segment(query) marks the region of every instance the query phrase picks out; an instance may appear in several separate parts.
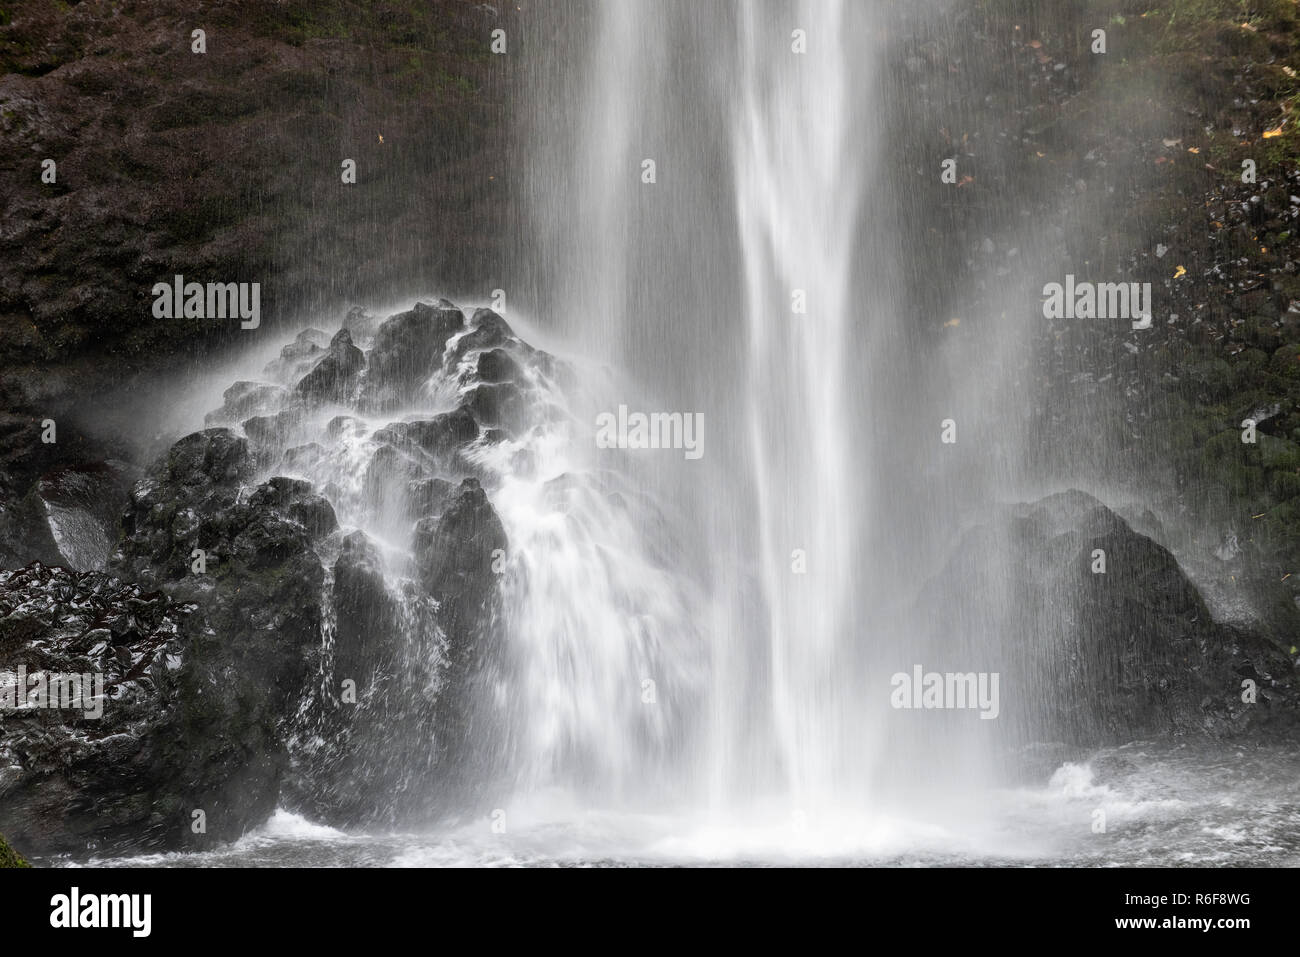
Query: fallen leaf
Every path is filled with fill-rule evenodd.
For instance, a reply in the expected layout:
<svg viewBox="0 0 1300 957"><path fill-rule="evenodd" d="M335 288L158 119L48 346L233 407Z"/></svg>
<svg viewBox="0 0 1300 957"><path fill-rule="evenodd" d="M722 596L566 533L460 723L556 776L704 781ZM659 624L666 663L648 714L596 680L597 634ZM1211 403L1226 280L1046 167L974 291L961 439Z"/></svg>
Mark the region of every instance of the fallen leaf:
<svg viewBox="0 0 1300 957"><path fill-rule="evenodd" d="M1285 121L1274 129L1265 131L1262 135L1264 139L1278 137L1282 135Z"/></svg>
<svg viewBox="0 0 1300 957"><path fill-rule="evenodd" d="M1194 154L1200 154L1200 148L1193 147L1188 149L1188 152Z"/></svg>
<svg viewBox="0 0 1300 957"><path fill-rule="evenodd" d="M1174 277L1175 279L1180 278L1185 275L1187 271L1183 265L1179 265L1176 270Z"/></svg>
<svg viewBox="0 0 1300 957"><path fill-rule="evenodd" d="M953 328L959 326L960 322L961 322L960 318L953 318L949 320L944 324L944 328Z"/></svg>

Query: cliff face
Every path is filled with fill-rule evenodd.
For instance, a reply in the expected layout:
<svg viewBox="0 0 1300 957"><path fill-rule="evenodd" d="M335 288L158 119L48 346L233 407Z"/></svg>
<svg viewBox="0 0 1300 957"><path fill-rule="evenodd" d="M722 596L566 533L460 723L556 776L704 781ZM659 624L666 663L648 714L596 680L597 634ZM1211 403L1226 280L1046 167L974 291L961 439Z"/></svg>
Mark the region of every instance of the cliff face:
<svg viewBox="0 0 1300 957"><path fill-rule="evenodd" d="M80 390L129 366L177 353L205 351L239 333L238 325L153 317L150 288L177 273L200 282L260 282L263 314L270 321L292 310L378 293L409 276L437 276L445 288L492 289L501 233L503 59L490 51L492 30L513 25L489 6L464 0L383 3L237 0L219 3L18 0L0 12L0 194L6 214L0 242L0 394L11 409L49 388L48 365L95 357L78 368ZM356 185L343 183L343 162L356 161ZM201 29L206 53L193 51Z"/></svg>

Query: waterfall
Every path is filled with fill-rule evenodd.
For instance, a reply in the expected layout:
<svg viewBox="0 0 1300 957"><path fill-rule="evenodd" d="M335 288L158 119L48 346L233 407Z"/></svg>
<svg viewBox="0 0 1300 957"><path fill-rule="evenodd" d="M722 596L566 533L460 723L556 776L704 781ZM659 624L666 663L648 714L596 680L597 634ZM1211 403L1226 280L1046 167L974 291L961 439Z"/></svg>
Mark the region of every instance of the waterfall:
<svg viewBox="0 0 1300 957"><path fill-rule="evenodd" d="M879 774L880 705L888 691L868 665L885 661L897 640L881 614L863 615L873 597L886 604L899 571L875 567L869 539L893 533L905 550L910 533L892 516L877 529L890 500L872 494L885 465L875 448L899 402L887 390L907 381L896 351L891 269L898 263L885 235L889 204L876 200L882 135L876 57L882 25L871 10L831 1L790 4L651 3L566 4L547 12L545 65L529 76L525 119L530 165L526 201L532 212L529 261L538 314L616 371L611 403L636 393L654 408L700 410L710 424L707 453L699 464L654 451L605 456L605 465L675 504L683 520L683 550L672 557L679 581L700 580L703 602L691 608L707 653L705 697L679 763L685 789L724 815L740 804L775 801L786 815L826 802L863 807ZM583 631L570 631L573 656L585 655Z"/></svg>

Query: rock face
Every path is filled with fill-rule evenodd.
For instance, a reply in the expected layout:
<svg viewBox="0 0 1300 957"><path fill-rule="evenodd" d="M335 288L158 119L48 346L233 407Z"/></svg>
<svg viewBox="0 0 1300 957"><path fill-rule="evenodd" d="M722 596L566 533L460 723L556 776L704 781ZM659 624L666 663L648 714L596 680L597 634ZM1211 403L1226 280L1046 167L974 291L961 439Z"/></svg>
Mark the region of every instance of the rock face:
<svg viewBox="0 0 1300 957"><path fill-rule="evenodd" d="M0 238L0 369L11 362L48 361L91 350L104 371L115 357L169 356L185 352L196 338L223 339L231 330L211 322L158 320L149 313L149 285L180 271L198 281L262 281L264 316L281 304L319 297L323 265L345 248L358 268L335 273L330 284L340 296L356 299L430 268L447 282L476 281L499 259L500 192L486 177L466 176L465 169L498 163L504 131L500 92L506 74L484 57L485 39L496 26L514 33L517 10L468 0L395 8L324 9L310 0L269 4L235 0L206 15L207 52L192 53L190 29L177 26L193 11L179 0L151 0L116 8L16 0L0 16L0 168L12 191L6 196L6 230ZM355 156L361 181L392 186L367 196L338 191L338 160L330 163L333 175L305 183L293 168L305 142L338 142L359 124L384 131L384 143L370 133ZM57 157L57 179L41 182L41 157ZM389 234L382 244L355 242L372 229ZM424 67L412 71L409 51L419 47ZM430 244L424 232L436 220L440 241Z"/></svg>
<svg viewBox="0 0 1300 957"><path fill-rule="evenodd" d="M1300 676L1287 652L1264 637L1215 623L1199 594L1167 549L1132 530L1126 522L1091 496L1076 490L1001 511L992 522L968 532L940 577L926 589L928 607L917 614L927 622L924 662L938 671L970 671L971 655L981 648L995 649L979 670L1002 673L1002 724L1018 742L1055 741L1083 745L1115 744L1163 734L1203 733L1231 735L1246 731L1294 733L1300 714ZM1254 681L1258 697L1252 705L1241 700L1245 680Z"/></svg>
<svg viewBox="0 0 1300 957"><path fill-rule="evenodd" d="M555 369L553 360L523 344L499 315L479 309L471 320L444 299L377 322L348 315L367 354L355 392L336 396L332 405L394 418L371 432L360 417L318 410L286 433L245 428L255 458L268 463L296 463L307 475L331 476L328 456L303 455L303 448L349 445L361 480L353 499L344 494L350 514L383 529L385 537L410 553L388 554L360 530L344 537L332 569L333 634L317 662L321 693L312 697L294 729L294 768L285 799L318 819L344 825L408 821L457 804L491 777L494 725L485 688L494 673L501 644L498 574L509 541L483 484L493 471L482 464L483 451L501 438L484 429L497 418L482 415L475 394L492 380L504 382L521 396L514 427L527 428L527 413L547 414L536 376Z"/></svg>
<svg viewBox="0 0 1300 957"><path fill-rule="evenodd" d="M0 699L20 708L0 710L0 829L21 845L36 852L182 845L191 808L241 809L239 794L225 791L224 777L236 773L235 762L247 756L236 752L222 757L204 725L203 699L219 693L215 678L196 669L191 647L202 638L191 607L173 602L164 595L96 573L79 573L37 564L0 574ZM91 708L23 707L33 686L19 678L40 673L102 676L104 698Z"/></svg>
<svg viewBox="0 0 1300 957"><path fill-rule="evenodd" d="M280 477L254 485L247 441L216 428L178 441L131 495L111 569L121 580L34 565L0 577L3 660L32 670L103 675L108 697L101 717L94 720L51 710L5 719L0 751L6 756L0 826L25 845L38 850L195 847L235 837L264 820L275 807L288 758L282 726L300 699L320 638L324 568L313 547L337 527L332 508L304 482ZM192 832L192 812L203 811L206 834Z"/></svg>
<svg viewBox="0 0 1300 957"><path fill-rule="evenodd" d="M178 440L133 487L112 527L116 541L106 575L34 564L0 575L0 661L14 672L102 675L105 687L102 715L36 707L0 714L0 829L36 852L198 847L233 838L262 822L280 802L335 823L404 823L449 809L490 776L493 724L485 691L500 648L498 571L508 540L483 484L482 452L492 444L475 412L477 389L505 384L545 414L536 376L555 373L555 362L520 342L501 317L481 309L471 321L447 301L416 307L380 323L354 313L334 337L307 329L265 371L270 380L232 384L205 429ZM32 472L26 479L45 503L102 516L104 504L90 495L96 473L84 466ZM378 430L347 411L392 410L394 419ZM191 820L201 810L206 831L195 835ZM333 500L353 521L343 530Z"/></svg>
<svg viewBox="0 0 1300 957"><path fill-rule="evenodd" d="M55 431L56 442L43 442L45 420L31 415L0 413L0 567L17 568L33 561L90 569L102 569L118 536L117 522L136 472L128 463L112 459L65 423Z"/></svg>

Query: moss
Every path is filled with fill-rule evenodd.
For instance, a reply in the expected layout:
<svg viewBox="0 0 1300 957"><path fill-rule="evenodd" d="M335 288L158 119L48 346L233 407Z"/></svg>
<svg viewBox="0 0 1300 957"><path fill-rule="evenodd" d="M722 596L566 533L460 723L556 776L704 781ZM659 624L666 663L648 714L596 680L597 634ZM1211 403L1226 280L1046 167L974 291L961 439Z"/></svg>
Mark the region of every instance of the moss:
<svg viewBox="0 0 1300 957"><path fill-rule="evenodd" d="M9 846L2 836L0 836L0 868L29 868L31 865Z"/></svg>

